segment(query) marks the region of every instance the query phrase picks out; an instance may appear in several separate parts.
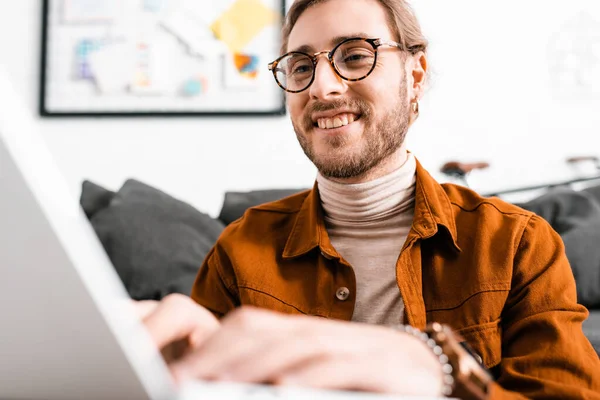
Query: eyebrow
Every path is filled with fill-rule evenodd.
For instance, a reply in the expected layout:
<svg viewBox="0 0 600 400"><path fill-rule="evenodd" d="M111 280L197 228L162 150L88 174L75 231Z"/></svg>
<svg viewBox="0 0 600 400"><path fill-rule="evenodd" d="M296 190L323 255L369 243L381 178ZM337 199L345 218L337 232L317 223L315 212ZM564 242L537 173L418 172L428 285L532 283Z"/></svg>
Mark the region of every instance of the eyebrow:
<svg viewBox="0 0 600 400"><path fill-rule="evenodd" d="M345 40L353 38L369 38L372 36L362 32L357 32L350 34L337 36L331 39L330 42L332 44L331 49L337 45ZM289 52L299 52L312 54L318 51L312 46L310 45L302 45Z"/></svg>

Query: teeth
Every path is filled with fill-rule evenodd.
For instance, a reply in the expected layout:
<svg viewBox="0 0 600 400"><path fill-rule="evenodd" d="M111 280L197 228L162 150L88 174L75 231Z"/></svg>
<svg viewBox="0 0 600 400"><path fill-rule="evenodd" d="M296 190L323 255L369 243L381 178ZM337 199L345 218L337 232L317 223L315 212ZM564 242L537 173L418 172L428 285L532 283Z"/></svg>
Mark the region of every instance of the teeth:
<svg viewBox="0 0 600 400"><path fill-rule="evenodd" d="M332 118L324 118L318 119L317 123L320 129L330 129L342 127L352 123L356 120L355 115L351 114L342 114Z"/></svg>

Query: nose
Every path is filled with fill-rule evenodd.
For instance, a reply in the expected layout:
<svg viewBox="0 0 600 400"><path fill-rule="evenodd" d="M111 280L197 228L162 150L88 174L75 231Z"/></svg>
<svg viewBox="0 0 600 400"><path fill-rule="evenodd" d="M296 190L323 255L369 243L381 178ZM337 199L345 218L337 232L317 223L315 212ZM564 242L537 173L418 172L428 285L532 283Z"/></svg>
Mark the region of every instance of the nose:
<svg viewBox="0 0 600 400"><path fill-rule="evenodd" d="M315 77L313 82L309 89L311 98L321 100L330 100L340 96L347 91L347 84L335 71L327 59L323 60L319 56L315 70Z"/></svg>

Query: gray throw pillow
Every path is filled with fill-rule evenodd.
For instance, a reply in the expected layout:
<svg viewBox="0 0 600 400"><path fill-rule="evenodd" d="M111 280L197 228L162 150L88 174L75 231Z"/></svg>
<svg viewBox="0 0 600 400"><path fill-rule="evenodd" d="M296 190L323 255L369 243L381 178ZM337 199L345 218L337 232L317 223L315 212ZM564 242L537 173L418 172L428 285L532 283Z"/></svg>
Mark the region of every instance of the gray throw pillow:
<svg viewBox="0 0 600 400"><path fill-rule="evenodd" d="M567 256L577 283L578 301L589 308L600 308L600 248L598 244L600 240L600 204L589 191L576 191L566 188L556 188L539 197L520 206L535 213L547 220L550 224L561 236L565 246Z"/></svg>
<svg viewBox="0 0 600 400"><path fill-rule="evenodd" d="M583 329L584 333L591 343L595 349L600 356L600 311L596 310L591 310L588 318L583 324Z"/></svg>
<svg viewBox="0 0 600 400"><path fill-rule="evenodd" d="M109 205L116 193L89 181L83 181L80 203L88 219L92 217L96 212L109 206Z"/></svg>
<svg viewBox="0 0 600 400"><path fill-rule="evenodd" d="M599 204L600 202L600 185L595 185L586 188L581 191L587 193L589 193Z"/></svg>
<svg viewBox="0 0 600 400"><path fill-rule="evenodd" d="M131 297L137 300L150 299L158 300L171 293L181 293L189 295L197 273L206 255L225 227L221 222L185 203L157 189L135 180L127 180L121 188L111 197L106 190L100 190L99 186L86 181L82 186L81 204L115 268Z"/></svg>
<svg viewBox="0 0 600 400"><path fill-rule="evenodd" d="M260 190L245 192L226 192L223 206L220 213L219 218L225 225L229 225L232 222L242 217L244 213L248 208L270 202L276 201L281 199L306 190L298 188L296 189L282 189Z"/></svg>

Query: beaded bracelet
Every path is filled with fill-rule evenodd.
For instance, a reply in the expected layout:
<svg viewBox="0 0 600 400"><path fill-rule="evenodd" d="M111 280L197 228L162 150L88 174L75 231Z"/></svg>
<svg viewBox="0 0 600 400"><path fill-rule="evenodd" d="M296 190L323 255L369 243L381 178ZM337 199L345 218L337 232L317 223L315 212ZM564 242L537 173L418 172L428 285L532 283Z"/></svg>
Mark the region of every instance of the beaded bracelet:
<svg viewBox="0 0 600 400"><path fill-rule="evenodd" d="M394 325L393 328L398 331L411 335L419 339L429 347L440 363L442 367L443 377L443 383L442 394L445 396L449 396L452 394L454 385L453 368L449 362L449 358L443 351L442 347L438 345L434 339L430 337L427 333L423 332L418 329L408 325Z"/></svg>

